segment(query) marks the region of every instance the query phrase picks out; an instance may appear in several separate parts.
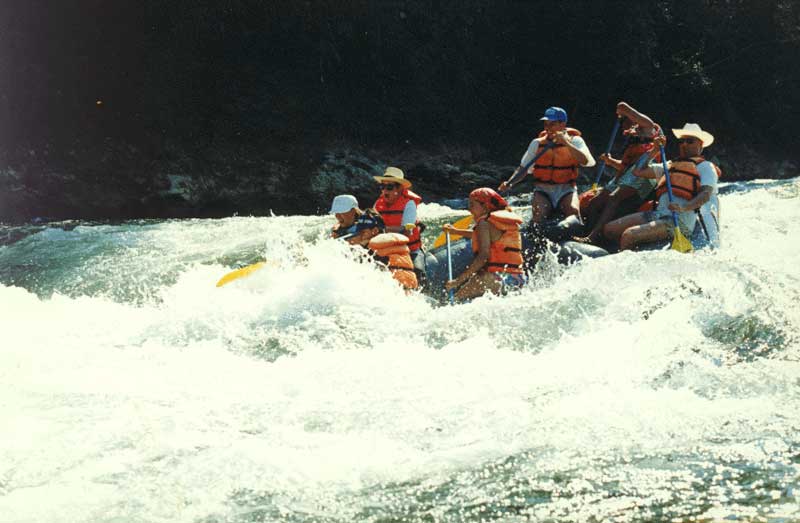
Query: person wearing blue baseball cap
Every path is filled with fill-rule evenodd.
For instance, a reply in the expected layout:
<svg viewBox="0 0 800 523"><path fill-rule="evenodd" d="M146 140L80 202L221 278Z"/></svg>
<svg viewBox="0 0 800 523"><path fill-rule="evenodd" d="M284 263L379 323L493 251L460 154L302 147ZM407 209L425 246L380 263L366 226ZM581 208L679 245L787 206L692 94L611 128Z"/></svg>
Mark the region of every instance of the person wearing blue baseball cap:
<svg viewBox="0 0 800 523"><path fill-rule="evenodd" d="M533 177L532 222L538 224L551 215L556 208L565 216L580 216L579 205L576 183L580 167L590 167L595 165L595 161L581 135L580 131L567 127L567 112L562 108L553 106L546 109L542 121L544 129L529 145L518 167L509 180L502 183L497 190L502 192L508 190L521 181L529 174Z"/></svg>

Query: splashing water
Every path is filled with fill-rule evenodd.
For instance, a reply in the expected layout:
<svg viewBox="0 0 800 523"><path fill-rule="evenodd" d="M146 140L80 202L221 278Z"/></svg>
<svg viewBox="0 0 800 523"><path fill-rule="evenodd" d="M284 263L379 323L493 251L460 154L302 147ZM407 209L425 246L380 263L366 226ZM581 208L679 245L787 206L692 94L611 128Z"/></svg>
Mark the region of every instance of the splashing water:
<svg viewBox="0 0 800 523"><path fill-rule="evenodd" d="M340 243L326 238L329 217L232 218L78 226L71 230L49 227L0 249L0 430L0 520L12 522L210 522L569 521L797 520L800 479L800 270L800 244L792 239L800 195L800 181L743 183L722 196L724 249L682 255L672 251L624 253L563 268L551 263L537 270L529 287L503 298L487 297L456 307L434 305L422 295L406 296L392 280ZM214 282L232 268L264 258L278 262L224 288ZM439 225L460 215L441 206L421 206L421 217ZM440 232L431 225L427 243Z"/></svg>

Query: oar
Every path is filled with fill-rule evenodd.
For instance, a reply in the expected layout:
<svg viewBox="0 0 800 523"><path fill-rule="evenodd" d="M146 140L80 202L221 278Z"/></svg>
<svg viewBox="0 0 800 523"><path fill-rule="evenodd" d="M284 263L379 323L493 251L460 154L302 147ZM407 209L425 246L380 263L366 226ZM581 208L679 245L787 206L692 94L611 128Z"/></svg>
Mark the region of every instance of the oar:
<svg viewBox="0 0 800 523"><path fill-rule="evenodd" d="M449 231L445 233L446 239L447 260L448 264L448 281L453 279L452 259L451 248L450 235ZM450 288L449 291L449 300L451 305L454 304L454 289Z"/></svg>
<svg viewBox="0 0 800 523"><path fill-rule="evenodd" d="M522 178L527 174L527 170L548 150L555 146L554 144L548 143L538 151L536 155L517 172L518 177L519 173L523 173ZM453 226L457 228L464 228L469 227L473 222L473 218L471 214L455 222ZM445 244L445 233L441 233L435 241L432 248L434 249L440 247ZM513 178L508 182L513 182Z"/></svg>
<svg viewBox="0 0 800 523"><path fill-rule="evenodd" d="M220 287L237 279L247 276L263 267L267 262L258 262L230 272L225 275L216 283L216 287Z"/></svg>
<svg viewBox="0 0 800 523"><path fill-rule="evenodd" d="M691 252L693 249L691 242L685 237L680 229L676 212L672 210L672 216L674 228L674 238L672 244L672 249L684 253ZM666 182L669 204L673 203L674 199L665 152L663 145L659 145Z"/></svg>
<svg viewBox="0 0 800 523"><path fill-rule="evenodd" d="M467 215L454 223L452 227L459 228L464 228L469 227L472 223L473 219L472 215ZM449 233L442 232L437 238L434 243L432 248L435 249L442 246L447 242L449 237Z"/></svg>
<svg viewBox="0 0 800 523"><path fill-rule="evenodd" d="M258 270L269 263L266 261L262 261L241 268L228 273L221 278L216 284L216 287L221 287L233 281L247 276ZM340 240L346 240L356 235L356 232L339 237ZM279 265L279 262L273 262L269 265Z"/></svg>
<svg viewBox="0 0 800 523"><path fill-rule="evenodd" d="M617 118L614 125L605 153L607 155L609 155L614 142L618 133L620 126L621 118ZM592 186L592 190L596 191L599 182L605 170L606 165L604 161L601 160L595 180Z"/></svg>

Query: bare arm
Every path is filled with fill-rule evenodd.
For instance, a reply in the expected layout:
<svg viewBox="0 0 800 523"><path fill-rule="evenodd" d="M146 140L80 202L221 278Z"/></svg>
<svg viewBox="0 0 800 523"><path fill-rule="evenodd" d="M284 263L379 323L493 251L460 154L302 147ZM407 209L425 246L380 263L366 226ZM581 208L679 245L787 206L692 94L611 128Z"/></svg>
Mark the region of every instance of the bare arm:
<svg viewBox="0 0 800 523"><path fill-rule="evenodd" d="M671 203L668 207L670 210L678 212L684 212L693 211L700 208L703 205L709 201L713 193L713 187L709 186L702 186L698 195L684 205L681 205L676 202Z"/></svg>
<svg viewBox="0 0 800 523"><path fill-rule="evenodd" d="M442 228L443 231L448 232L452 235L456 235L464 237L470 236L472 233L472 229L461 229L457 228L450 224L445 224Z"/></svg>
<svg viewBox="0 0 800 523"><path fill-rule="evenodd" d="M460 275L450 282L448 282L448 288L458 287L466 282L470 278L485 266L489 259L491 241L490 232L490 224L486 221L481 221L476 228L477 232L478 250L472 262Z"/></svg>
<svg viewBox="0 0 800 523"><path fill-rule="evenodd" d="M622 101L617 104L617 115L628 118L632 122L639 126L642 130L647 131L652 129L655 127L655 123L646 115L639 112L625 102Z"/></svg>

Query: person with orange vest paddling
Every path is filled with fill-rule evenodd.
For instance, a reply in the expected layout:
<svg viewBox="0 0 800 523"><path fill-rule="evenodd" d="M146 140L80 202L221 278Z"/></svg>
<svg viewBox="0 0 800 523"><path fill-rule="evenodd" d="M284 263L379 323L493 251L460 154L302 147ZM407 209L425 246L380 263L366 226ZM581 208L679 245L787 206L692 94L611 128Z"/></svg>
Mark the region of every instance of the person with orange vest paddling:
<svg viewBox="0 0 800 523"><path fill-rule="evenodd" d="M565 216L580 215L576 183L580 167L590 167L595 165L595 161L581 135L579 130L567 127L567 114L564 109L557 107L549 107L541 119L544 129L530 144L521 161L520 167L515 170L510 179L501 183L497 190L503 192L511 188L530 174L533 178L534 191L532 201L532 222L537 225L550 216L555 209L559 209ZM547 148L526 171L522 172L524 167L534 159L541 148Z"/></svg>
<svg viewBox="0 0 800 523"><path fill-rule="evenodd" d="M474 258L470 265L459 275L445 284L447 290L456 289L455 298L461 301L481 296L488 291L497 294L510 287L521 287L525 281L524 276L520 225L523 220L509 209L507 201L494 190L485 187L473 190L469 196L468 209L474 219L475 227L471 230L459 229L449 224L443 225L443 230L452 234L463 236L471 236Z"/></svg>
<svg viewBox="0 0 800 523"><path fill-rule="evenodd" d="M622 133L626 136L624 149L620 159L616 159L608 154L603 154L598 158L617 172L612 180L591 198L587 204L582 203L585 195L581 195L581 210L585 220L592 228L586 237L575 238L575 241L598 244L602 239L603 226L613 219L637 210L651 195L655 186L655 180L634 175L633 171L640 161L648 162L651 160L660 161L660 155L653 140L663 134L659 125L646 115L639 112L623 101L617 104L616 113L622 120L625 129Z"/></svg>
<svg viewBox="0 0 800 523"><path fill-rule="evenodd" d="M418 278L424 278L424 272L419 265L422 260L418 260L421 247L421 238L422 226L417 217L417 207L423 199L411 190L412 182L406 179L402 170L391 166L386 168L384 175L372 177L380 184L381 193L374 205L375 210L380 214L384 222L386 232L394 232L404 234L409 238L408 247L411 253L411 257L415 265Z"/></svg>
<svg viewBox="0 0 800 523"><path fill-rule="evenodd" d="M721 172L718 167L701 156L704 147L710 146L715 138L696 123L686 123L682 129L672 129L679 146L679 157L668 163L668 175L675 201L670 204L666 177L662 166L655 164L643 169L634 171L635 175L659 180L656 186L657 207L655 211L638 212L610 222L604 228L604 236L613 241L618 241L620 250L631 249L641 244L673 239L672 211L676 212L681 233L687 238L691 237L697 222L698 211L702 214L701 208L713 203L718 216L717 184ZM664 139L660 137L655 140L657 145L663 146Z"/></svg>

